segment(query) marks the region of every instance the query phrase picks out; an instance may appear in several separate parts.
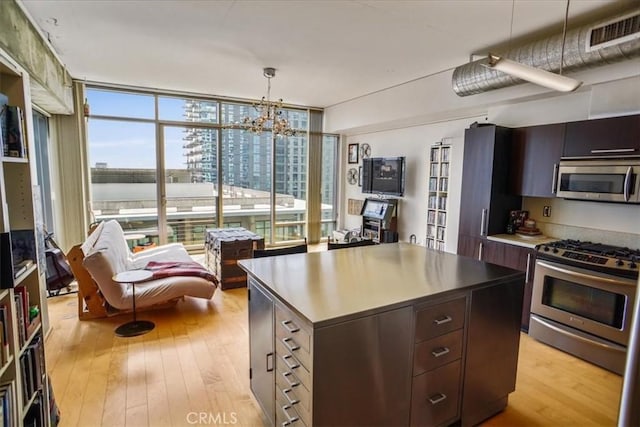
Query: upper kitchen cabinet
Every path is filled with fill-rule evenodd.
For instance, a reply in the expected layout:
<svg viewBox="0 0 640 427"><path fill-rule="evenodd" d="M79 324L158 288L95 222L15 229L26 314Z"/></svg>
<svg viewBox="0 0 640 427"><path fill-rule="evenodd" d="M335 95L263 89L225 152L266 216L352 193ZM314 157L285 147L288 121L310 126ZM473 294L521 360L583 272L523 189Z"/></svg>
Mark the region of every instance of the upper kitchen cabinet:
<svg viewBox="0 0 640 427"><path fill-rule="evenodd" d="M521 209L521 197L511 194L508 187L512 142L512 129L492 125L470 128L465 130L465 137L459 234L472 237L483 237L504 232L506 227L510 210ZM474 254L467 254L459 244L458 252L463 255L471 256Z"/></svg>
<svg viewBox="0 0 640 427"><path fill-rule="evenodd" d="M556 191L557 169L562 155L566 124L565 123L518 128L513 130L513 152L511 178L512 190L514 194L532 197L554 197Z"/></svg>
<svg viewBox="0 0 640 427"><path fill-rule="evenodd" d="M563 154L563 158L598 157L640 157L640 115L618 117L574 122L567 123Z"/></svg>

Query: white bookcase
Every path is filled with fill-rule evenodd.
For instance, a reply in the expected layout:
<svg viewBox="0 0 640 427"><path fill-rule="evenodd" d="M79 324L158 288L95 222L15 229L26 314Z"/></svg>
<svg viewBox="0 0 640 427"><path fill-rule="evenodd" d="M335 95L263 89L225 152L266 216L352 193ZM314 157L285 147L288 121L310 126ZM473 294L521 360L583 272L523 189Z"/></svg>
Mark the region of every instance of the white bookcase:
<svg viewBox="0 0 640 427"><path fill-rule="evenodd" d="M0 402L2 410L2 425L12 426L35 425L48 427L52 425L49 404L49 391L44 349L43 315L46 315L45 280L44 241L41 231L38 227L37 208L38 199L34 199L33 195L36 190L36 174L29 88L29 76L15 64L9 61L0 51L0 101L12 108L12 117L20 117L19 124L4 132L4 142L13 141L11 146L0 152L0 369ZM8 131L12 136L7 139Z"/></svg>
<svg viewBox="0 0 640 427"><path fill-rule="evenodd" d="M428 187L427 214L427 226L426 247L444 252L445 247L447 216L448 198L451 145L439 143L430 147L428 170L429 170Z"/></svg>

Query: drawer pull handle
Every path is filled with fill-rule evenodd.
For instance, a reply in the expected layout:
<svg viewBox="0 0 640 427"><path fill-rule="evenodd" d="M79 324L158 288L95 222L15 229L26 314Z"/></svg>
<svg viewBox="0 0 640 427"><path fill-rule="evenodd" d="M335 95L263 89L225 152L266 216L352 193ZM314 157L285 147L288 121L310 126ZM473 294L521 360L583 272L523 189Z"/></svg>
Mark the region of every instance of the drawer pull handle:
<svg viewBox="0 0 640 427"><path fill-rule="evenodd" d="M292 390L291 388L287 388L282 391L285 397L289 403L290 405L294 405L300 402L299 401L298 399L293 399L289 397L288 393L292 392Z"/></svg>
<svg viewBox="0 0 640 427"><path fill-rule="evenodd" d="M434 405L439 403L445 400L447 397L445 394L441 393L437 394L432 396L428 399L431 404Z"/></svg>
<svg viewBox="0 0 640 427"><path fill-rule="evenodd" d="M282 409L283 411L288 420L286 421L282 424L283 426L292 424L293 423L297 421L298 421L299 418L296 416L291 417L289 413L288 414L288 409L293 408L289 405L286 405L282 407Z"/></svg>
<svg viewBox="0 0 640 427"><path fill-rule="evenodd" d="M281 322L284 328L290 333L294 333L299 331L300 329L294 322L290 320L286 320ZM294 325L292 327L288 326L290 325Z"/></svg>
<svg viewBox="0 0 640 427"><path fill-rule="evenodd" d="M291 372L283 372L282 375L290 387L295 387L300 385L300 382L294 381L289 378L290 377L295 378Z"/></svg>
<svg viewBox="0 0 640 427"><path fill-rule="evenodd" d="M300 346L295 343L292 338L285 338L281 341L283 341L283 343L288 350L292 352L296 351L300 349Z"/></svg>
<svg viewBox="0 0 640 427"><path fill-rule="evenodd" d="M285 363L288 367L290 369L296 369L300 367L300 365L296 363L295 364L295 359L290 355L285 355L284 354L283 359ZM290 358L293 362L290 363L289 360Z"/></svg>
<svg viewBox="0 0 640 427"><path fill-rule="evenodd" d="M437 325L440 325L448 323L452 321L453 319L449 316L445 316L442 318L438 319L434 319L434 323Z"/></svg>
<svg viewBox="0 0 640 427"><path fill-rule="evenodd" d="M432 351L432 355L437 358L445 355L449 353L450 351L450 349L446 347L442 347Z"/></svg>

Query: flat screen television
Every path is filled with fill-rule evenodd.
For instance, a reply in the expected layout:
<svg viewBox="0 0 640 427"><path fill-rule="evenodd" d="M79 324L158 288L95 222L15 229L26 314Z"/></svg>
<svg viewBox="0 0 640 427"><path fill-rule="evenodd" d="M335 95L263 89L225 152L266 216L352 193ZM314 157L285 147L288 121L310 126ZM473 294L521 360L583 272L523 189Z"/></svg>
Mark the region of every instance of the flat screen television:
<svg viewBox="0 0 640 427"><path fill-rule="evenodd" d="M404 193L405 173L405 157L382 157L380 158L373 158L363 159L363 169L362 192L370 194L392 195L401 197Z"/></svg>

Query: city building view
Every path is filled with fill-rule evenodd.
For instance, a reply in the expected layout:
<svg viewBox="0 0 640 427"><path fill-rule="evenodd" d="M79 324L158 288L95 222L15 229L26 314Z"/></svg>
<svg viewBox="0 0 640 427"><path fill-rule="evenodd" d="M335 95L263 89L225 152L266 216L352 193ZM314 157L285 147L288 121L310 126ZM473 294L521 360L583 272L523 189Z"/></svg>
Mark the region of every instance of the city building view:
<svg viewBox="0 0 640 427"><path fill-rule="evenodd" d="M90 88L87 92L87 102L90 109L88 128L91 192L91 210L94 221L116 219L129 235L131 247L168 242L181 242L192 248L202 247L206 229L222 227L243 227L264 237L267 244L303 240L307 237L309 157L308 110L283 109L283 114L296 133L292 136L274 136L269 130L258 134L250 132L238 125L244 118L257 115L256 110L250 103L212 101ZM320 170L321 180L321 236L327 237L335 227L336 168L338 136L324 134L321 139L322 151Z"/></svg>

